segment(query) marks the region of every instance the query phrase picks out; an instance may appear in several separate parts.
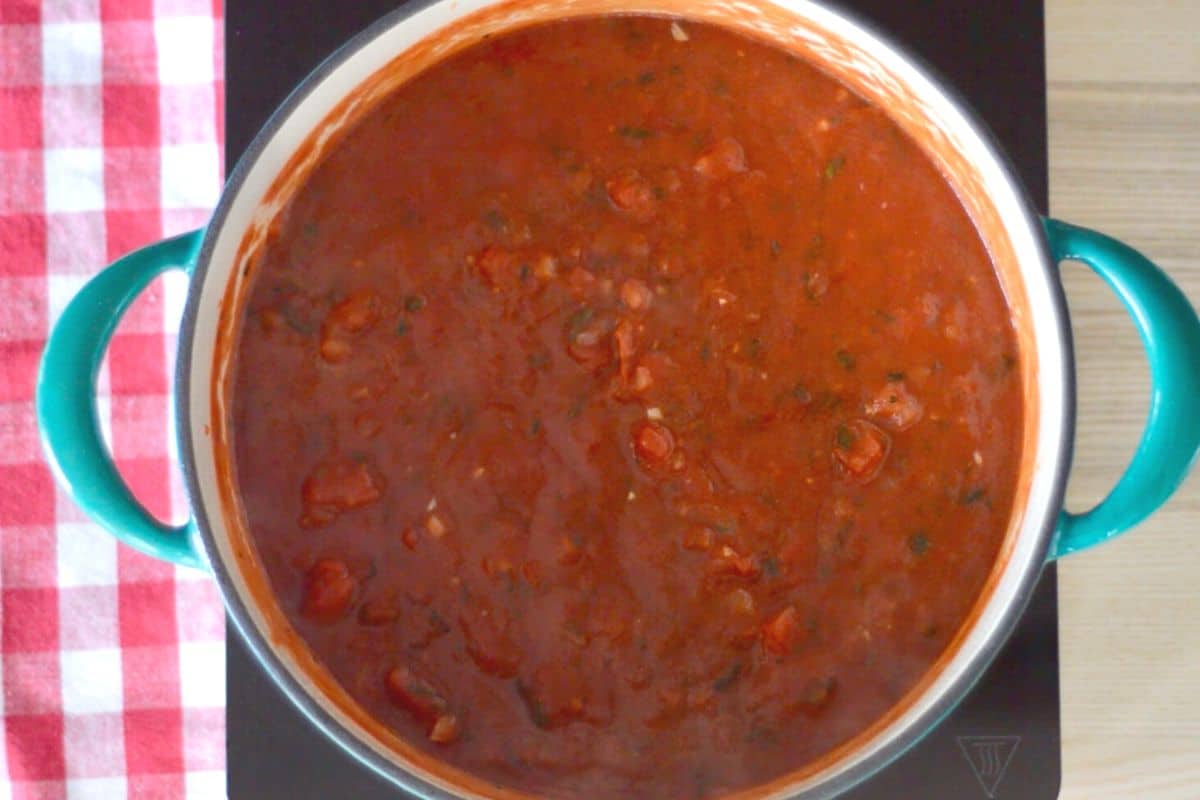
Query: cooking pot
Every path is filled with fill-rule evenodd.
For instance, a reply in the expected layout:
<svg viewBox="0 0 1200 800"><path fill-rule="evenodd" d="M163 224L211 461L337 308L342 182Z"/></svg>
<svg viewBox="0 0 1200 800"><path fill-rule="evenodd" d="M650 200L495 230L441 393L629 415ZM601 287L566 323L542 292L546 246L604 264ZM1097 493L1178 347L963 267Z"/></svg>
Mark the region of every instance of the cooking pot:
<svg viewBox="0 0 1200 800"><path fill-rule="evenodd" d="M1184 295L1161 271L1131 248L1098 233L1038 217L1001 152L971 110L912 57L861 21L810 0L437 0L406 5L354 38L309 76L277 110L233 171L208 227L149 246L113 263L83 288L65 310L49 337L37 385L37 412L44 446L59 479L86 512L124 542L155 557L210 571L220 587L231 620L267 673L326 736L399 787L423 798L518 796L447 766L407 744L363 712L308 652L280 611L247 537L231 471L228 383L239 312L255 253L274 218L340 131L356 121L390 90L434 62L488 35L528 24L584 14L642 12L713 22L777 43L816 64L886 111L940 166L976 222L996 266L1018 337L1025 412L1016 500L1000 555L968 620L928 674L885 716L828 755L770 783L738 793L739 797L828 798L843 792L890 762L939 722L979 678L1015 626L1046 562L1118 535L1161 506L1186 475L1200 446L1200 321ZM193 518L179 528L161 524L145 511L123 484L101 439L95 405L95 378L105 347L121 315L150 281L168 269L190 274L174 387L177 431ZM1062 510L1074 430L1074 350L1057 264L1080 260L1105 278L1132 315L1149 357L1152 381L1148 420L1139 448L1118 484L1098 506L1080 515Z"/></svg>

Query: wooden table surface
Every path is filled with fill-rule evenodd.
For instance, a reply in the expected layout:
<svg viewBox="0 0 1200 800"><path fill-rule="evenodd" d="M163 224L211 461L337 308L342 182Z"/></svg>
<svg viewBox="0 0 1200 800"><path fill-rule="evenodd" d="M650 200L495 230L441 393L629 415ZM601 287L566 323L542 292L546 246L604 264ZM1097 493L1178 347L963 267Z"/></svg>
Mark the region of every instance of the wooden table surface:
<svg viewBox="0 0 1200 800"><path fill-rule="evenodd" d="M1060 574L1064 800L1197 800L1200 796L1200 476L1193 474L1165 508L1127 537L1062 561ZM1047 0L1051 214L1101 230L1135 245L1164 268L1196 305L1200 305L1200 33L1200 4L1194 0ZM1067 507L1080 510L1104 495L1132 454L1141 432L1148 399L1148 372L1137 336L1118 302L1086 267L1068 264L1065 279L1076 338L1080 400L1075 459Z"/></svg>

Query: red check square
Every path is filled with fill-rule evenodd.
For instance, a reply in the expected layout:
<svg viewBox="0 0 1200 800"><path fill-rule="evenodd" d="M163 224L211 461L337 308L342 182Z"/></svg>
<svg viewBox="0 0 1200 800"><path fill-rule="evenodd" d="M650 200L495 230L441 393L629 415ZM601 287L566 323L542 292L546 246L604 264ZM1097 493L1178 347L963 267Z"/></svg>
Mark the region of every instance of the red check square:
<svg viewBox="0 0 1200 800"><path fill-rule="evenodd" d="M34 149L42 147L42 127L41 122L42 90L36 86L0 86L0 120L5 120L0 126L0 150Z"/></svg>
<svg viewBox="0 0 1200 800"><path fill-rule="evenodd" d="M102 90L104 114L104 142L106 147L125 148L141 148L153 153L157 160L157 148L160 142L160 122L159 87L152 84L106 84Z"/></svg>
<svg viewBox="0 0 1200 800"><path fill-rule="evenodd" d="M46 218L41 214L17 214L5 215L0 211L0 252L4 253L4 257L0 259L0 275L44 275L47 249L47 233Z"/></svg>
<svg viewBox="0 0 1200 800"><path fill-rule="evenodd" d="M6 0L0 4L0 24L15 23L37 23L40 19L40 9L41 3L37 0Z"/></svg>
<svg viewBox="0 0 1200 800"><path fill-rule="evenodd" d="M10 715L5 718L5 740L9 777L15 781L61 779L64 774L63 731L63 722L61 714L42 714L38 715Z"/></svg>
<svg viewBox="0 0 1200 800"><path fill-rule="evenodd" d="M177 643L174 625L176 612L174 586L170 581L154 581L122 584L119 591L121 644L125 648L137 648L159 645L168 645L174 648Z"/></svg>
<svg viewBox="0 0 1200 800"><path fill-rule="evenodd" d="M0 464L0 486L5 488L0 494L0 526L53 525L55 517L53 480L48 466L42 463L34 462L25 464ZM0 348L0 364L4 358L3 348ZM5 377L0 372L0 385Z"/></svg>
<svg viewBox="0 0 1200 800"><path fill-rule="evenodd" d="M126 728L126 764L131 776L140 776L167 773L181 773L183 768L181 749L182 733L182 713L179 708L167 709L149 709L129 710L125 712ZM146 795L132 794L137 798Z"/></svg>
<svg viewBox="0 0 1200 800"><path fill-rule="evenodd" d="M33 396L43 343L39 338L13 341L0 340L0 403L14 402ZM6 506L15 509L18 499L29 494L14 486L8 485L5 493L0 493L0 522L5 518Z"/></svg>
<svg viewBox="0 0 1200 800"><path fill-rule="evenodd" d="M5 654L55 650L59 647L57 589L52 588L6 588L0 591L0 600L3 604L2 645Z"/></svg>

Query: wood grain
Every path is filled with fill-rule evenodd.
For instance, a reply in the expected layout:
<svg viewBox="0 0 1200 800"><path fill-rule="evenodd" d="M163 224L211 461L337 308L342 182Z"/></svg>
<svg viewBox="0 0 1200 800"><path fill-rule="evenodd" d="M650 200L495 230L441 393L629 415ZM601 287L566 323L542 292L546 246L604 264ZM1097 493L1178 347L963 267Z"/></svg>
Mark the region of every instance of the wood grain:
<svg viewBox="0 0 1200 800"><path fill-rule="evenodd" d="M1130 536L1061 563L1061 647L1064 778L1062 800L1197 800L1200 796L1200 479L1194 473L1168 505ZM1053 215L1120 237L1156 260L1179 283L1194 304L1200 304L1200 30L1200 3L1163 0L1133 4L1117 0L1047 0L1051 205ZM1076 339L1080 398L1075 460L1067 505L1079 510L1102 498L1136 447L1147 406L1148 374L1135 331L1118 302L1086 267L1066 265L1064 272Z"/></svg>

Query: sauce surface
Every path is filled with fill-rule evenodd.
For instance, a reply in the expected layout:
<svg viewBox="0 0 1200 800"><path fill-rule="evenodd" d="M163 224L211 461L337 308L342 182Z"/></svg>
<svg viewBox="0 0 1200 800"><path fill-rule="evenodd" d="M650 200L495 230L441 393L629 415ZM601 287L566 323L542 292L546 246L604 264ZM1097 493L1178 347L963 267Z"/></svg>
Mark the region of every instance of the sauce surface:
<svg viewBox="0 0 1200 800"><path fill-rule="evenodd" d="M316 655L359 703L404 738L450 763L503 785L561 798L703 798L758 784L804 765L875 722L922 677L963 623L994 563L1012 507L1022 419L1015 338L1000 285L972 222L934 165L883 113L791 54L718 28L643 16L564 21L482 41L411 80L344 136L289 204L260 257L238 344L233 409L236 479L254 544L284 611Z"/></svg>

